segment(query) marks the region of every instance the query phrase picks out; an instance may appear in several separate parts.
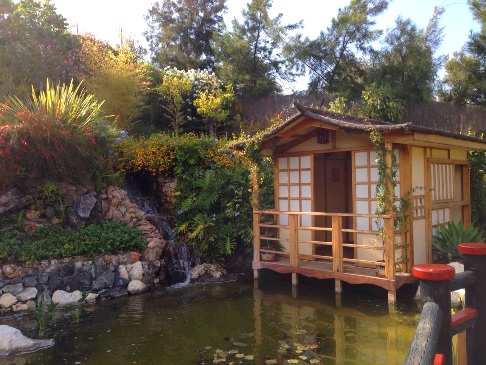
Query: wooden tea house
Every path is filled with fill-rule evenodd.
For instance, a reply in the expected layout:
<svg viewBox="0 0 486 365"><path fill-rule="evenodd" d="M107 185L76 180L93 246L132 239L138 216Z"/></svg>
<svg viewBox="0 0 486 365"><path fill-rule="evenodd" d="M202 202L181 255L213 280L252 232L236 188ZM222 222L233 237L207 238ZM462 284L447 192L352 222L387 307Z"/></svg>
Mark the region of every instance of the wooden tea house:
<svg viewBox="0 0 486 365"><path fill-rule="evenodd" d="M353 284L373 284L388 290L388 300L395 303L397 291L402 285L416 281L411 274L413 264L432 263L432 238L441 224L462 220L467 227L471 222L471 211L468 150L486 150L486 141L473 137L426 128L408 123L394 124L357 118L296 105L299 113L264 134L260 146L262 154L273 158L275 165L275 210L254 209L254 249L253 268L256 279L260 269L270 269L280 273L292 273L292 284L297 285L298 274L323 279L334 279L337 293L342 290L342 281Z"/></svg>

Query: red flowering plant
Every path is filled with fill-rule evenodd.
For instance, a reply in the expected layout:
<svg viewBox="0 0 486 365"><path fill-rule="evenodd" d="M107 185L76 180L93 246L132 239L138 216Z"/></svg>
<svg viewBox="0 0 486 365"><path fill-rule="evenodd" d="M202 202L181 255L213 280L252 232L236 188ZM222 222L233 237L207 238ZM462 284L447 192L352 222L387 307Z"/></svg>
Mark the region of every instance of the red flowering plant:
<svg viewBox="0 0 486 365"><path fill-rule="evenodd" d="M79 183L88 182L96 174L112 168L107 162L108 146L109 142L105 132L100 131L100 126L106 126L102 121L101 103L97 102L92 95L88 95L78 87L62 85L54 86L48 83L46 91L37 96L33 91L32 100L26 103L12 96L0 109L0 157L3 162L0 166L0 192L15 186L28 187L45 180Z"/></svg>

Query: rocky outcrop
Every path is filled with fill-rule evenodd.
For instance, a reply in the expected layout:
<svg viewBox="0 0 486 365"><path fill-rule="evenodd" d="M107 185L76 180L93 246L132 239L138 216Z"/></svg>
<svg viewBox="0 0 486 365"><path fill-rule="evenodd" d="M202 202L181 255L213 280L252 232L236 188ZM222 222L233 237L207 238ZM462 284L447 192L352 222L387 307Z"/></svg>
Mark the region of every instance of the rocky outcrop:
<svg viewBox="0 0 486 365"><path fill-rule="evenodd" d="M35 340L28 338L21 333L18 329L5 325L0 325L0 358L28 352L32 352L37 350L46 348L50 347L54 345L54 340L50 339L46 340Z"/></svg>

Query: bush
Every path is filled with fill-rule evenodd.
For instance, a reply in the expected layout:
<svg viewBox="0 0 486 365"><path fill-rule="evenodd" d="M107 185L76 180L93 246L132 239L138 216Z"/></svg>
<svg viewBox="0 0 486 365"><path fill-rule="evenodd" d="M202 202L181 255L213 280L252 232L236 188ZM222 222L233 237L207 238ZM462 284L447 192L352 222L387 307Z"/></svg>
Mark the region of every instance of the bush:
<svg viewBox="0 0 486 365"><path fill-rule="evenodd" d="M439 236L433 236L433 246L440 256L446 257L450 261L461 256L458 251L458 244L465 242L484 242L484 238L482 233L479 228L476 227L472 224L465 228L462 220L457 224L451 221L446 225L441 225L439 229Z"/></svg>
<svg viewBox="0 0 486 365"><path fill-rule="evenodd" d="M140 172L154 176L159 174L173 176L177 179L174 211L177 221L176 230L179 238L185 240L211 261L219 262L234 252L238 244L249 252L252 241L252 221L250 163L242 153L228 150L226 141L218 140L212 137L189 134L173 137L163 134L157 134L148 138L134 139L128 138L118 143L115 149L115 155L120 168L125 172Z"/></svg>
<svg viewBox="0 0 486 365"><path fill-rule="evenodd" d="M100 254L119 253L143 250L146 245L140 234L135 228L127 227L115 222L104 222L99 225L90 225L78 230L66 229L56 225L42 227L31 233L26 233L17 229L12 224L1 230L0 247L0 260L5 260L11 262L31 263L44 259L78 256L84 256L93 257Z"/></svg>
<svg viewBox="0 0 486 365"><path fill-rule="evenodd" d="M37 185L39 181L47 180L77 183L86 183L96 175L109 175L112 170L108 154L111 135L118 134L108 124L102 121L101 104L94 100L92 95L88 95L78 88L73 89L73 85L54 86L48 83L47 90L38 97L33 93L31 102L24 103L14 96L1 106L0 113L0 157L3 162L0 166L0 192L15 186L25 187Z"/></svg>

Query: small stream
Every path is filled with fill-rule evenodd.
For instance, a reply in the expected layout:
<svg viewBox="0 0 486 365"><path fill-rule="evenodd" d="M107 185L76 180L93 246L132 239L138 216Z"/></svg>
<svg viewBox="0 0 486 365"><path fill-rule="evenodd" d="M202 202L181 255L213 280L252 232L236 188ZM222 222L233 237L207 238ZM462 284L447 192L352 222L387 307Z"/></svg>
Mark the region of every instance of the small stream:
<svg viewBox="0 0 486 365"><path fill-rule="evenodd" d="M342 297L336 297L328 281L310 281L299 284L298 292L293 292L288 277L270 276L261 279L258 290L250 283L233 282L189 285L185 287L163 289L140 295L104 301L94 306L87 306L82 312L79 323L72 323L71 318L67 315L48 328L43 337L56 339L53 348L8 359L0 359L0 365L42 364L47 365L74 364L107 365L144 364L180 365L203 364L293 364L357 365L402 364L414 333L419 313L417 305L411 300L390 309L386 303L386 294L359 292L353 287L345 287ZM28 314L16 318L0 318L0 324L9 324L22 330L26 336L38 338L36 323Z"/></svg>

